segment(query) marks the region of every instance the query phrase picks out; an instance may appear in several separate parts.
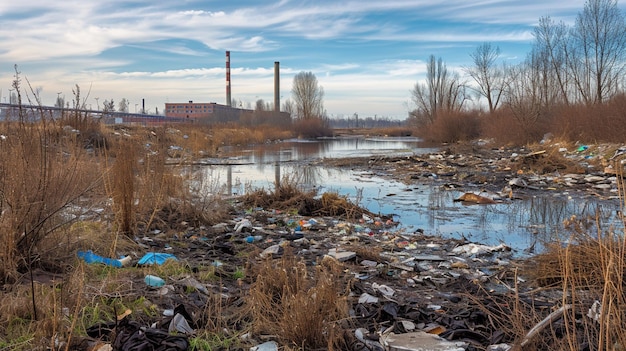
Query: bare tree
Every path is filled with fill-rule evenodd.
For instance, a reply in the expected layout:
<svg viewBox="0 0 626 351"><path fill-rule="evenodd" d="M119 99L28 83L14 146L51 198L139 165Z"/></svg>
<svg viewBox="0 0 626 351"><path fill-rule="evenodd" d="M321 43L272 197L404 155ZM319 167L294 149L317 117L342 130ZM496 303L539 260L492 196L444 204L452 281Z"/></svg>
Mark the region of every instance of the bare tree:
<svg viewBox="0 0 626 351"><path fill-rule="evenodd" d="M516 66L509 68L506 89L504 97L504 105L508 108L518 125L524 133L529 133L541 118L543 110L542 105L542 95L541 82L542 78L540 65L533 61L533 56L530 54L526 61Z"/></svg>
<svg viewBox="0 0 626 351"><path fill-rule="evenodd" d="M321 118L324 114L323 100L324 94L323 88L319 86L316 76L311 72L300 72L294 76L292 91L292 95L295 108L295 117L301 119Z"/></svg>
<svg viewBox="0 0 626 351"><path fill-rule="evenodd" d="M588 104L601 103L615 95L620 89L620 79L623 75L626 67L625 59L626 49L626 26L624 17L617 5L617 0L588 0L582 12L578 14L572 33L573 52L569 57L569 67L576 86L584 102Z"/></svg>
<svg viewBox="0 0 626 351"><path fill-rule="evenodd" d="M114 100L112 99L110 100L104 100L103 105L102 112L106 114L106 113L111 112L115 112L115 107Z"/></svg>
<svg viewBox="0 0 626 351"><path fill-rule="evenodd" d="M118 107L118 111L123 112L129 112L129 102L126 98L122 98L122 100L120 100ZM136 108L135 109L136 111Z"/></svg>
<svg viewBox="0 0 626 351"><path fill-rule="evenodd" d="M569 33L569 28L562 22L557 24L549 17L542 17L534 31L535 42L532 50L536 63L541 64L544 70L544 81L543 87L546 91L546 98L553 95L554 99L544 101L544 104L564 103L568 106L575 97L572 93L571 79L567 69L567 58L570 54ZM557 90L553 94L548 92L550 90Z"/></svg>
<svg viewBox="0 0 626 351"><path fill-rule="evenodd" d="M294 113L295 109L294 103L291 99L287 99L283 104L283 106L282 111L287 112L291 117Z"/></svg>
<svg viewBox="0 0 626 351"><path fill-rule="evenodd" d="M426 83L417 83L411 92L413 100L418 107L413 116L423 116L430 123L434 122L438 114L442 112L457 112L461 111L465 102L468 98L466 90L466 84L460 81L459 75L448 71L445 64L440 57L437 61L434 55L431 55L426 65Z"/></svg>
<svg viewBox="0 0 626 351"><path fill-rule="evenodd" d="M266 104L263 99L258 99L255 104L255 110L258 111L266 111Z"/></svg>
<svg viewBox="0 0 626 351"><path fill-rule="evenodd" d="M484 43L479 46L476 49L470 56L473 60L474 66L465 69L466 73L474 80L477 86L474 90L481 96L487 99L489 110L491 113L498 107L504 90L505 81L504 68L499 68L496 61L500 55L500 51L499 47L490 45L492 43Z"/></svg>

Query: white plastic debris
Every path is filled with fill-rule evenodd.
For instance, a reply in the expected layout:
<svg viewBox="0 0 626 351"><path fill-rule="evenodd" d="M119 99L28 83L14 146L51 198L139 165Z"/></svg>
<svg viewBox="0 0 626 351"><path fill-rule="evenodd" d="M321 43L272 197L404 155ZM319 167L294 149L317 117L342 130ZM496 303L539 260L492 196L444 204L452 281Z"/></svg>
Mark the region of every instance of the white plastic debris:
<svg viewBox="0 0 626 351"><path fill-rule="evenodd" d="M248 229L248 230L252 229L252 225L251 221L247 219L243 219L235 225L234 230L235 228L235 232L239 233L243 231L244 229Z"/></svg>
<svg viewBox="0 0 626 351"><path fill-rule="evenodd" d="M360 297L358 301L360 303L378 303L379 299L376 297L367 293L363 293Z"/></svg>
<svg viewBox="0 0 626 351"><path fill-rule="evenodd" d="M376 289L384 295L389 297L394 295L395 294L395 290L385 285L380 285L376 283L373 283L372 286L375 290Z"/></svg>
<svg viewBox="0 0 626 351"><path fill-rule="evenodd" d="M264 343L250 348L250 351L278 351L278 344L274 341L269 341Z"/></svg>
<svg viewBox="0 0 626 351"><path fill-rule="evenodd" d="M597 322L600 318L602 313L602 308L601 303L597 300L596 299L590 308L587 314L587 316Z"/></svg>
<svg viewBox="0 0 626 351"><path fill-rule="evenodd" d="M506 245L502 244L495 246L490 246L472 243L456 247L451 251L456 254L476 255L480 255L489 253L497 251L506 251L511 249Z"/></svg>

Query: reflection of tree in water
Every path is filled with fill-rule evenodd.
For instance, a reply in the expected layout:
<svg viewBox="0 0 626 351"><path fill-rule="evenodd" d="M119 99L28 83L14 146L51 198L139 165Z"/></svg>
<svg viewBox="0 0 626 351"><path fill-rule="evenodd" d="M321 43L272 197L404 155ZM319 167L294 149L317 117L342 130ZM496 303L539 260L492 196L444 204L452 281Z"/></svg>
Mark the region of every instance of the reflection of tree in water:
<svg viewBox="0 0 626 351"><path fill-rule="evenodd" d="M277 163L273 167L278 167L281 174L280 180L281 184L291 184L296 185L306 191L312 190L316 189L322 177L322 169L321 167L304 164L291 165L285 168L285 164Z"/></svg>
<svg viewBox="0 0 626 351"><path fill-rule="evenodd" d="M593 198L581 198L573 199L562 197L538 196L531 198L523 203L518 210L520 214L519 223L521 226L529 228L534 234L537 234L537 239L544 242L548 242L557 239L563 239L569 234L566 228L563 228L563 222L573 216L593 224L597 218L601 222L597 224L601 227L611 222L615 217L615 211L618 205L611 201L603 201Z"/></svg>
<svg viewBox="0 0 626 351"><path fill-rule="evenodd" d="M445 189L439 186L431 186L428 192L428 209L427 213L428 217L428 226L434 229L437 227L438 222L449 221L455 219L453 218L459 214L455 211L452 211L449 204L453 203L454 195L453 197L453 192L445 190Z"/></svg>

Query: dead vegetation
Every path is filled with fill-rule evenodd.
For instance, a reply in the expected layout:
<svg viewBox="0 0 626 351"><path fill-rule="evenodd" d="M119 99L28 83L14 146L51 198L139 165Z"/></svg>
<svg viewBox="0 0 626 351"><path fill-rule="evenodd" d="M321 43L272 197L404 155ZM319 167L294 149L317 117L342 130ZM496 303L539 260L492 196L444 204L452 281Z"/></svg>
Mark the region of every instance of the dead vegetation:
<svg viewBox="0 0 626 351"><path fill-rule="evenodd" d="M303 216L325 216L338 217L352 220L362 218L364 215L374 217L377 215L351 202L344 196L340 196L335 193L325 193L318 197L317 191L304 191L299 188L297 184L287 182L283 182L278 188L271 190L259 189L243 195L241 199L245 207L258 207L275 209L287 211L294 211Z"/></svg>
<svg viewBox="0 0 626 351"><path fill-rule="evenodd" d="M350 278L343 270L341 264L329 258L312 267L307 266L304 261L297 259L289 250L285 250L285 254L278 260L267 259L255 265L252 270L252 281L244 313L250 316L252 331L256 335L276 335L284 345L290 345L295 348L311 350L315 349L336 350L347 349L342 331L349 326L348 300Z"/></svg>

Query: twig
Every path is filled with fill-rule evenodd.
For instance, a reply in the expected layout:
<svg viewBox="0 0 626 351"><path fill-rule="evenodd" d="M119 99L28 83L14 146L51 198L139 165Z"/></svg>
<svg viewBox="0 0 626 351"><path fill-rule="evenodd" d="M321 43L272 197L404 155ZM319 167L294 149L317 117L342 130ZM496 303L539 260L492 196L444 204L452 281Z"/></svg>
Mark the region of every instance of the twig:
<svg viewBox="0 0 626 351"><path fill-rule="evenodd" d="M544 329L556 320L562 317L565 312L566 311L572 308L572 304L566 304L551 313L545 318L536 325L529 331L521 342L520 346L524 346L535 337L538 333Z"/></svg>

